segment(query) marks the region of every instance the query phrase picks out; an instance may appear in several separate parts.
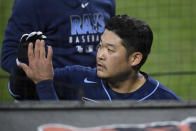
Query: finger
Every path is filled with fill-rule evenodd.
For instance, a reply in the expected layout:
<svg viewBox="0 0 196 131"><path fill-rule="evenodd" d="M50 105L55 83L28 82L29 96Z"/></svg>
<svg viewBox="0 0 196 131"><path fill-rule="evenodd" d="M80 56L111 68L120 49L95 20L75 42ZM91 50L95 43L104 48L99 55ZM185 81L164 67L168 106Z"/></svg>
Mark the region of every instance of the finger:
<svg viewBox="0 0 196 131"><path fill-rule="evenodd" d="M29 43L28 48L28 61L31 62L34 57L33 48L33 43Z"/></svg>
<svg viewBox="0 0 196 131"><path fill-rule="evenodd" d="M49 61L52 61L53 51L51 46L48 46L48 53L47 57Z"/></svg>
<svg viewBox="0 0 196 131"><path fill-rule="evenodd" d="M35 48L34 52L35 58L39 58L40 56L40 40L36 40L35 44Z"/></svg>
<svg viewBox="0 0 196 131"><path fill-rule="evenodd" d="M41 40L40 49L40 57L42 58L46 58L45 45L45 44L44 40Z"/></svg>
<svg viewBox="0 0 196 131"><path fill-rule="evenodd" d="M29 76L30 70L30 68L24 63L22 63L18 61L17 65L23 69L27 76Z"/></svg>

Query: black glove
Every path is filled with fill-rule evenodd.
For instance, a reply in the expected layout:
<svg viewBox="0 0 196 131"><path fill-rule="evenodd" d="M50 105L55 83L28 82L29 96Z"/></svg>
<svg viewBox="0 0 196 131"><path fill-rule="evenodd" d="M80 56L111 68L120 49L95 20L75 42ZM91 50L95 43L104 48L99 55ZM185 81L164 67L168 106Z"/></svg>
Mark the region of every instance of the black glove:
<svg viewBox="0 0 196 131"><path fill-rule="evenodd" d="M15 94L12 96L16 98L14 99L23 100L38 100L38 98L35 87L36 86L32 80L27 77L25 73L21 68L16 65L15 65L12 71L10 78L10 83L9 87L12 93ZM35 42L37 39L44 40L46 39L46 36L43 35L42 32L33 32L29 34L24 34L21 38L20 43L18 49L18 57L17 59L21 62L28 64L28 47L29 43L33 42L33 48L35 44ZM46 47L46 51L47 53L47 49Z"/></svg>
<svg viewBox="0 0 196 131"><path fill-rule="evenodd" d="M27 55L28 51L28 46L31 41L33 43L33 47L35 46L35 42L37 39L42 40L46 40L46 36L42 34L44 33L41 32L33 32L29 34L24 34L21 38L18 50L18 60L21 62L29 64L28 63L28 53ZM46 45L46 49L47 51L47 47Z"/></svg>

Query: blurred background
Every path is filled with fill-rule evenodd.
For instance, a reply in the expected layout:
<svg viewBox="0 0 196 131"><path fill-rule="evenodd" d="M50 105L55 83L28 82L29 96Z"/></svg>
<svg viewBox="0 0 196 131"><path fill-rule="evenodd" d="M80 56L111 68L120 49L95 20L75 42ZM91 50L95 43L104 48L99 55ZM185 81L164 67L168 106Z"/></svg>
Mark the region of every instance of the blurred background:
<svg viewBox="0 0 196 131"><path fill-rule="evenodd" d="M116 0L116 14L127 14L131 16L136 17L145 21L150 25L153 31L154 35L154 39L151 53L147 61L143 67L142 71L146 72L152 76L166 86L175 92L182 98L185 100L196 100L196 45L196 10L195 8L196 4L196 0ZM4 33L9 17L10 17L14 0L0 0L0 44L1 46L4 37ZM0 67L0 101L13 101L13 99L10 95L7 88L8 84L9 75L4 71Z"/></svg>

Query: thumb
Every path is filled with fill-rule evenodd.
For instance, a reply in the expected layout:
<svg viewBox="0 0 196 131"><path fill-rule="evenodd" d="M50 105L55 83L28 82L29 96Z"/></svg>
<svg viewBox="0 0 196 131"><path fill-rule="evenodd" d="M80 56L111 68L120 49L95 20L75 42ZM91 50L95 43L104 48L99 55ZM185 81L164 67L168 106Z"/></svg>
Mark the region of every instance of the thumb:
<svg viewBox="0 0 196 131"><path fill-rule="evenodd" d="M25 63L21 63L21 62L17 60L17 66L18 66L23 69L27 76L28 76L29 70L28 64L27 66Z"/></svg>

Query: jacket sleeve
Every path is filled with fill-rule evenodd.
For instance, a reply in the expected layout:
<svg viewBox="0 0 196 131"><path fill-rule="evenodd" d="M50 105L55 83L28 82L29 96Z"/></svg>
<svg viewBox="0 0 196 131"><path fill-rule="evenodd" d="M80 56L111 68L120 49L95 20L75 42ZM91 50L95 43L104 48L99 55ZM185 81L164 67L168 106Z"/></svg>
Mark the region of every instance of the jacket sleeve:
<svg viewBox="0 0 196 131"><path fill-rule="evenodd" d="M58 101L59 99L56 93L56 91L54 87L53 82L52 80L45 80L43 81L42 81L38 83L37 82L36 89L37 93L40 100L54 100Z"/></svg>
<svg viewBox="0 0 196 131"><path fill-rule="evenodd" d="M54 71L54 76L53 80L47 80L37 83L36 88L37 93L40 100L57 100L61 99L68 98L72 100L77 99L78 94L77 92L84 87L83 82L84 78L90 74L95 70L93 69L88 67L78 66L80 65L77 65L73 66L66 66L62 68L56 68Z"/></svg>
<svg viewBox="0 0 196 131"><path fill-rule="evenodd" d="M76 65L72 66L66 66L63 68L57 68L54 70L53 87L56 93L60 100L79 100L84 93L85 95L85 92L83 92L85 85L84 81L86 77L92 78L96 77L96 69L94 68L87 67Z"/></svg>
<svg viewBox="0 0 196 131"><path fill-rule="evenodd" d="M33 31L37 30L36 14L35 11L34 5L35 5L33 0L15 0L15 2L13 6L12 13L7 25L5 32L5 36L2 44L1 59L1 65L4 70L10 73L14 65L16 65L15 61L17 57L18 47L19 42L22 35L26 33L29 33Z"/></svg>
<svg viewBox="0 0 196 131"><path fill-rule="evenodd" d="M39 99L42 100L56 100L63 99L67 97L69 97L70 94L78 94L73 90L77 87L81 87L82 82L80 82L81 74L82 73L81 70L84 69L80 66L66 66L63 68L56 68L54 71L54 80L48 80L42 81L38 83L37 82L36 88L37 94ZM71 98L73 95L69 98L71 99ZM60 97L60 98L58 97L59 95ZM63 98L61 97L64 96Z"/></svg>

